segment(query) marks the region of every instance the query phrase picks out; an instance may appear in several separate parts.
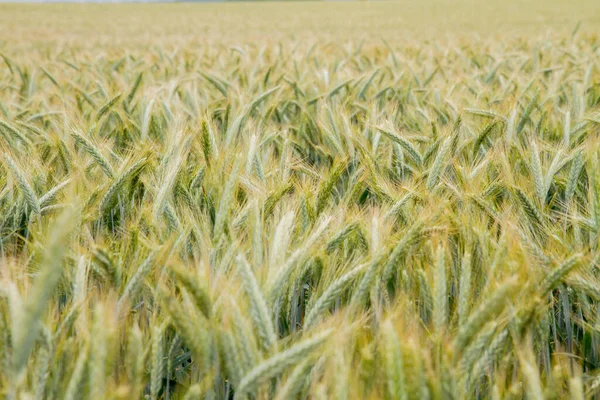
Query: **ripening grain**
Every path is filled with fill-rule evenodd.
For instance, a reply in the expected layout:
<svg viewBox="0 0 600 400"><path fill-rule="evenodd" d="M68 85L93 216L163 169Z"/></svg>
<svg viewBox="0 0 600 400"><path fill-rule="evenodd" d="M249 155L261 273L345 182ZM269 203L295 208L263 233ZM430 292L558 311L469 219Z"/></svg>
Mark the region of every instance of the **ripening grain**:
<svg viewBox="0 0 600 400"><path fill-rule="evenodd" d="M600 394L600 49L600 2L468 0L400 2L113 5L0 5L0 397L11 399L329 399L598 398Z"/></svg>

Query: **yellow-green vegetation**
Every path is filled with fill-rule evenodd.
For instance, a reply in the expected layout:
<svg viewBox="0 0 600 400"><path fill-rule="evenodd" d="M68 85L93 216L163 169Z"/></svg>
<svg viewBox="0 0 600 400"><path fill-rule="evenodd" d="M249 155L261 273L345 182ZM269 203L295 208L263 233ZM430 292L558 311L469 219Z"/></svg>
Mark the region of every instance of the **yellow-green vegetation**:
<svg viewBox="0 0 600 400"><path fill-rule="evenodd" d="M0 397L11 399L335 399L592 398L600 395L600 36L600 3L591 1L408 1L373 3L293 3L174 5L0 5Z"/></svg>

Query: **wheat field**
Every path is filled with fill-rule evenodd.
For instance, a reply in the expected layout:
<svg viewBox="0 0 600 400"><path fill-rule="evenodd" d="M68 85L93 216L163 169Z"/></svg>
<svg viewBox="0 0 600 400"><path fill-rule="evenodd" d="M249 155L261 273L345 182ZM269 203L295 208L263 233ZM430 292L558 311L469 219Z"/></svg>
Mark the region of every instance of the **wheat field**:
<svg viewBox="0 0 600 400"><path fill-rule="evenodd" d="M600 395L600 2L475 0L399 2L106 5L0 5L0 397L9 399L349 399L599 399Z"/></svg>

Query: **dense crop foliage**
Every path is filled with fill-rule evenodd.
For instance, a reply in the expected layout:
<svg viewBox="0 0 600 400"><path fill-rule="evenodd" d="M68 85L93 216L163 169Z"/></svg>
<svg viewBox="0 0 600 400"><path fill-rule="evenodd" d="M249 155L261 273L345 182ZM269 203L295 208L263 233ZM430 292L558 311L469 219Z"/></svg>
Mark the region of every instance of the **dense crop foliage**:
<svg viewBox="0 0 600 400"><path fill-rule="evenodd" d="M479 39L472 32L456 38L384 41L366 33L366 41L327 36L336 30L330 5L313 5L291 24L311 23L311 35L252 27L259 17L249 16L248 38L239 35L241 15L232 13L233 36L199 39L182 26L181 38L161 24L161 8L142 8L139 25L157 23L146 36L142 27L123 26L112 33L106 20L96 31L67 6L37 10L26 19L27 9L6 6L0 19L14 34L1 33L0 57L0 396L9 398L310 399L586 398L600 395L600 77L598 36L577 27L545 35L533 32ZM346 5L351 20L377 25L366 11L385 17L388 5ZM187 9L166 9L165 19L192 22ZM99 8L98 13L122 18L126 9ZM54 20L43 16L72 15L74 19ZM328 35L315 34L320 22Z"/></svg>

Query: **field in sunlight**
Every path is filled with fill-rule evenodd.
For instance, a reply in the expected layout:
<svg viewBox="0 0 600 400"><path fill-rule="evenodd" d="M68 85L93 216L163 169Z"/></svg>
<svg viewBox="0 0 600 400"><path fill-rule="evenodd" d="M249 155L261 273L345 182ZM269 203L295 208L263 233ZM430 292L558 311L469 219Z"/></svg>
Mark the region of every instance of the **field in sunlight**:
<svg viewBox="0 0 600 400"><path fill-rule="evenodd" d="M600 395L600 64L600 3L589 1L393 1L118 5L0 5L0 397L11 399L451 399L594 398Z"/></svg>

